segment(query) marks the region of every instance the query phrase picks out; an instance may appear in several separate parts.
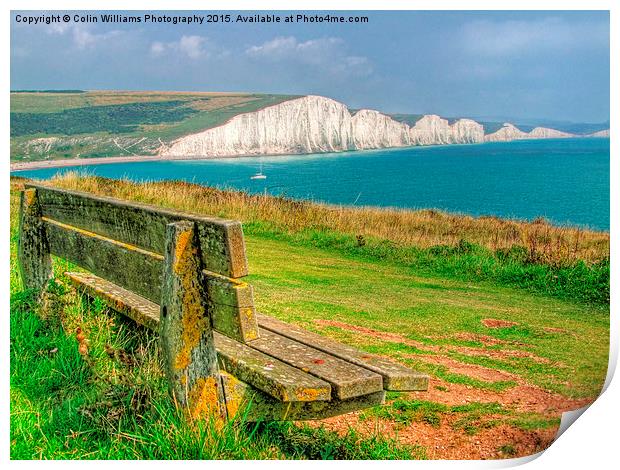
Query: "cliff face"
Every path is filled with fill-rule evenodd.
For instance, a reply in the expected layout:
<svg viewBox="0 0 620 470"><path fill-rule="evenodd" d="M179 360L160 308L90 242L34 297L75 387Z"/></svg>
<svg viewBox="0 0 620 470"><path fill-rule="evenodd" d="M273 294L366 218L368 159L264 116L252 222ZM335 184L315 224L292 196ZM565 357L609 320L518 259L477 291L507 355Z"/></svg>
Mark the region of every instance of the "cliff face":
<svg viewBox="0 0 620 470"><path fill-rule="evenodd" d="M610 131L608 128L607 130L603 130L588 134L588 137L596 137L609 138L610 136Z"/></svg>
<svg viewBox="0 0 620 470"><path fill-rule="evenodd" d="M470 119L460 119L453 123L436 115L425 115L411 127L377 111L365 109L359 110L353 116L345 105L334 100L319 96L304 96L253 112L237 115L223 125L177 139L159 153L164 156L194 157L316 153L422 145L472 143L533 138L568 137L572 135L551 129L537 128L529 133L523 132L507 122L501 130L485 136L483 126Z"/></svg>
<svg viewBox="0 0 620 470"><path fill-rule="evenodd" d="M178 156L220 156L333 152L353 149L353 140L350 114L346 106L333 100L314 96L307 96L262 109L258 111L235 116L224 125L186 136L175 141L163 154Z"/></svg>
<svg viewBox="0 0 620 470"><path fill-rule="evenodd" d="M359 111L352 117L351 122L353 141L353 145L355 149L371 149L395 147L406 146L410 145L409 132L409 127L405 124L396 121L390 117L376 111L363 109Z"/></svg>
<svg viewBox="0 0 620 470"><path fill-rule="evenodd" d="M451 125L452 139L452 143L478 143L484 141L484 129L482 125L470 119L460 119Z"/></svg>
<svg viewBox="0 0 620 470"><path fill-rule="evenodd" d="M528 133L528 138L533 139L557 138L561 138L574 137L574 134L572 134L565 132L543 127L537 127Z"/></svg>
<svg viewBox="0 0 620 470"><path fill-rule="evenodd" d="M483 138L483 127L470 119L461 119L450 126L446 120L434 115L423 116L412 128L377 111L364 109L358 111L352 116L345 105L334 100L318 96L306 96L256 111L235 116L224 125L180 138L162 151L162 155L173 156L220 156L316 153L422 145L481 142Z"/></svg>
<svg viewBox="0 0 620 470"><path fill-rule="evenodd" d="M523 132L511 123L505 123L503 127L497 131L484 137L484 140L488 142L493 142L517 140L534 139L563 138L575 137L576 135L553 129L542 127L537 127L528 132Z"/></svg>
<svg viewBox="0 0 620 470"><path fill-rule="evenodd" d="M519 129L515 126L509 123L505 123L503 127L497 131L493 133L485 135L484 140L488 142L497 142L514 140L527 138L527 134Z"/></svg>

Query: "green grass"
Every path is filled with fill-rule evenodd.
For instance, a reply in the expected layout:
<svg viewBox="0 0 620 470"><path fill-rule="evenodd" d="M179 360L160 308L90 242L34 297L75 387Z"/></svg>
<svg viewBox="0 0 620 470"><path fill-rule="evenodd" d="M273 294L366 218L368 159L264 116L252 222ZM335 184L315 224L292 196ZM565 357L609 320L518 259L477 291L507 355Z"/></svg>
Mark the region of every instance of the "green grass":
<svg viewBox="0 0 620 470"><path fill-rule="evenodd" d="M416 273L449 278L455 278L465 281L492 281L497 284L525 289L531 292L587 303L600 304L609 304L610 286L609 280L610 270L609 258L589 265L582 261L562 265L554 265L534 262L514 256L507 256L500 249L496 252L482 246L463 241L455 246L435 246L428 248L421 248L414 246L402 246L382 240L367 238L361 247L355 236L324 229L305 229L292 233L283 232L276 229L269 223L254 222L245 225L246 233L269 239L284 241L298 245L332 249L356 259L365 259L371 261L389 262L406 266ZM433 288L433 284L429 284L429 288Z"/></svg>
<svg viewBox="0 0 620 470"><path fill-rule="evenodd" d="M251 94L221 94L170 92L108 92L102 91L80 92L48 92L11 92L11 160L24 161L44 159L105 157L123 155L153 155L163 142L168 143L179 137L220 125L236 115L257 110L296 97L292 95ZM53 137L55 141L41 146L36 139ZM119 146L129 149L124 152Z"/></svg>
<svg viewBox="0 0 620 470"><path fill-rule="evenodd" d="M11 137L17 136L45 134L54 135L77 135L104 131L113 134L123 134L137 131L140 125L155 124L162 124L180 121L199 112L184 105L183 101L166 101L168 102L136 103L76 108L49 113L11 113Z"/></svg>
<svg viewBox="0 0 620 470"><path fill-rule="evenodd" d="M454 405L450 406L429 401L396 399L386 406L372 408L363 414L364 419L382 418L390 420L402 426L409 426L415 423L423 423L438 429L444 420L448 419L453 430L463 432L468 435L474 435L484 429L489 429L503 423L508 423L527 432L559 426L559 418L550 418L534 413L515 412L498 403L490 402L472 402L462 405Z"/></svg>
<svg viewBox="0 0 620 470"><path fill-rule="evenodd" d="M181 411L175 408L162 377L155 335L104 309L100 303L78 298L66 291L62 284L55 287L46 295L45 308L41 308L32 292L15 292L11 298L11 459L267 459L271 458L324 459L400 459L425 458L424 448L398 445L395 441L377 436L363 437L352 431L343 436L318 428L281 423L244 423L242 419L229 422L221 428L210 422L188 422ZM78 319L87 332L90 343L87 357L79 353L76 337L68 331L71 323Z"/></svg>
<svg viewBox="0 0 620 470"><path fill-rule="evenodd" d="M608 305L559 298L501 284L492 278L482 282L417 267L397 257L377 257L346 244L327 243L319 236L311 238L266 231L251 225L246 228L247 251L257 307L262 312L299 325L367 351L379 353L431 374L431 388L436 378L444 380L446 386L465 385L488 393L500 393L516 385L512 380L491 381L481 380L424 361L430 347L459 362L484 366L512 373L534 385L571 397L593 399L600 390L606 373L609 333ZM171 401L161 370L157 336L105 308L101 302L84 299L65 283L62 274L67 264L55 259L54 268L59 283L52 284L41 302L34 302L33 293L23 292L15 260L17 239L16 220L17 194L11 193L11 457L44 459L225 458L262 459L273 458L425 458L425 449L375 435L360 434L352 430L340 435L325 429L281 423L253 425L239 420L220 429L212 423L189 423ZM447 422L455 433L472 435L501 423L532 433L558 424L558 416L518 412L508 406L473 402L458 407L411 398L408 394L390 393L388 406L367 411L367 419L389 419L403 426L422 422L433 428ZM467 355L454 349L463 346L492 351L515 350L531 353L549 362L539 363L527 358L489 358ZM514 327L494 329L483 326L485 317L516 322ZM374 330L375 336L329 325L329 320ZM461 333L494 338L504 342L488 347L474 337L460 338ZM88 339L87 354L80 354L76 333L79 327ZM499 452L511 456L510 447Z"/></svg>
<svg viewBox="0 0 620 470"><path fill-rule="evenodd" d="M503 390L509 383L484 382L447 372L441 366L425 365L416 348L406 344L381 340L335 328L319 327L313 320L336 320L381 331L401 333L404 338L413 338L425 344L449 347L449 344L472 344L453 340L457 334L463 332L484 335L508 342L503 348L528 351L563 367L542 364L538 366L526 358L514 358L509 361L493 362L482 357L468 356L467 361L502 369L524 376L533 383L570 396L594 396L600 389L606 373L609 335L609 319L607 306L575 303L487 282L471 282L416 272L410 267L388 262L371 261L364 256L344 255L336 250L288 244L281 240L249 234L246 239L251 272L249 279L254 286L259 309L267 314L291 321L370 351L389 355L455 383L462 383L488 389ZM486 328L481 322L485 317L518 322L518 327L505 329ZM548 333L547 327L564 329L567 333Z"/></svg>

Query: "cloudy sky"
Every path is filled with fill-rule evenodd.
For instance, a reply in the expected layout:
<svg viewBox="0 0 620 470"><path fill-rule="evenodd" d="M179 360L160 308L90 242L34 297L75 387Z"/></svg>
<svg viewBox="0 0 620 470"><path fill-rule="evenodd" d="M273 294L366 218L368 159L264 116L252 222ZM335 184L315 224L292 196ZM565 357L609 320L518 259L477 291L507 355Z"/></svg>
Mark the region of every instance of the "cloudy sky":
<svg viewBox="0 0 620 470"><path fill-rule="evenodd" d="M85 24L27 25L16 23L14 12L11 27L11 89L99 89L244 91L295 94L319 94L338 99L355 108L369 107L389 112L420 113L522 120L531 118L599 123L609 118L609 17L607 12L538 12L356 12L370 17L368 24L213 24L193 25L149 24ZM177 15L201 12L169 12Z"/></svg>

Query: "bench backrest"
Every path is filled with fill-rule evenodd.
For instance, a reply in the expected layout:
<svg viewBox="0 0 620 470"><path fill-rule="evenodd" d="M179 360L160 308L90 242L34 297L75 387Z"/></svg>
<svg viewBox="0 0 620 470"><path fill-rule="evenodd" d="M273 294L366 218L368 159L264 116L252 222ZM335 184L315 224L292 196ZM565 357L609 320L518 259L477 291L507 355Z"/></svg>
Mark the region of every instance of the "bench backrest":
<svg viewBox="0 0 620 470"><path fill-rule="evenodd" d="M204 216L75 191L61 189L39 184L26 184L26 191L36 191L36 200L51 254L61 257L93 273L158 304L162 295L162 277L167 224L188 220L194 224L198 246L196 256L200 258L213 328L230 337L245 342L257 338L258 332L251 285L238 279L249 274L241 222Z"/></svg>

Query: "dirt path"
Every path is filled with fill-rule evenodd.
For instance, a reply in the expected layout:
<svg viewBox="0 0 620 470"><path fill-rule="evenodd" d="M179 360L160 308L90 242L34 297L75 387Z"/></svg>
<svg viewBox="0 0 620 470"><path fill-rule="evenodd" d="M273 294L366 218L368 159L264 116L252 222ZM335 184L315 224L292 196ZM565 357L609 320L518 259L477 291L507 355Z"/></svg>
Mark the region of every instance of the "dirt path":
<svg viewBox="0 0 620 470"><path fill-rule="evenodd" d="M396 333L379 331L338 321L324 320L314 320L317 325L336 327L386 341L412 346L420 350L422 354L410 354L417 360L445 367L449 372L466 376L484 382L512 381L516 384L501 391L479 388L464 384L450 383L432 375L429 390L424 392L411 392L404 394L400 399L425 401L450 406L478 403L498 403L511 412L540 415L541 419L559 418L562 412L580 408L592 402L593 398L571 399L529 383L519 375L474 364L464 363L447 356L452 351L471 356L485 356L502 359L514 357L527 357L537 362L546 363L551 361L527 351L512 349L486 350L486 346L511 346L510 342L464 332L457 335L461 339L483 342L482 348L449 345L445 346L430 345L410 339ZM389 419L375 417L365 418L362 411L326 419L314 424L344 434L351 427L365 435L379 434L394 438L403 444L425 446L429 459L493 459L526 456L543 450L553 443L557 429L553 427L525 430L506 422L506 416L483 416L478 433L469 434L455 426L455 421L461 417L458 413L442 413L439 426L416 421L408 425L399 424ZM488 328L509 327L508 323L485 318L484 323ZM486 421L495 423L485 428Z"/></svg>

